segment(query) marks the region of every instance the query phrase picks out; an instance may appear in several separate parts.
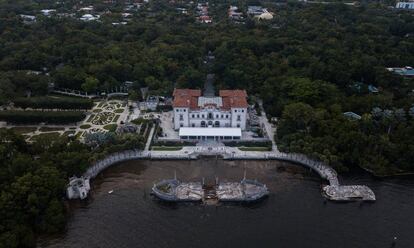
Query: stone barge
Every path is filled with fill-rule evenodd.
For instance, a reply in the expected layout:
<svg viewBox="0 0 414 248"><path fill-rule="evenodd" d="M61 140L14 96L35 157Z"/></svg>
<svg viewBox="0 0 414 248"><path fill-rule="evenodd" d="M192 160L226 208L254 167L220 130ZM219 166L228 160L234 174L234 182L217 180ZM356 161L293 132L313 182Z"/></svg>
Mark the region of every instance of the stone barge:
<svg viewBox="0 0 414 248"><path fill-rule="evenodd" d="M260 200L269 195L269 192L265 185L255 180L244 179L239 182L229 182L217 183L213 185L207 185L201 182L181 182L176 179L166 179L168 180L163 180L155 184L152 189L152 194L163 201L172 202L199 202L201 201L209 204L219 202L255 202Z"/></svg>

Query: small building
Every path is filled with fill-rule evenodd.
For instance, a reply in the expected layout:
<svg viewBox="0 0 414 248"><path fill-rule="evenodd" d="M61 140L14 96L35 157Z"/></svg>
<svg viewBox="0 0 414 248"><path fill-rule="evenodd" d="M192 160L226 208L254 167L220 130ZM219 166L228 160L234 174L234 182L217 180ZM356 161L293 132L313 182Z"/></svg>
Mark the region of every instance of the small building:
<svg viewBox="0 0 414 248"><path fill-rule="evenodd" d="M387 70L396 74L406 77L414 77L414 69L410 66L406 66L402 68L387 68Z"/></svg>
<svg viewBox="0 0 414 248"><path fill-rule="evenodd" d="M56 13L56 9L44 9L40 11L44 16L50 16L55 13Z"/></svg>
<svg viewBox="0 0 414 248"><path fill-rule="evenodd" d="M248 6L247 14L250 15L254 16L258 16L268 11L266 9L261 7L262 6Z"/></svg>
<svg viewBox="0 0 414 248"><path fill-rule="evenodd" d="M228 10L228 15L229 19L234 20L242 20L243 18L243 13L239 11L237 6L231 6L231 4Z"/></svg>
<svg viewBox="0 0 414 248"><path fill-rule="evenodd" d="M342 114L346 117L350 119L356 120L360 120L362 117L359 115L353 112L345 112Z"/></svg>
<svg viewBox="0 0 414 248"><path fill-rule="evenodd" d="M95 16L91 14L87 14L83 15L80 19L80 20L85 21L95 21L99 19L101 17L98 15Z"/></svg>
<svg viewBox="0 0 414 248"><path fill-rule="evenodd" d="M414 1L410 2L397 2L396 7L397 9L401 9L414 10Z"/></svg>
<svg viewBox="0 0 414 248"><path fill-rule="evenodd" d="M67 188L67 192L66 192L68 199L80 199L82 200L88 197L88 193L90 190L90 185L89 178L80 177L82 178L74 177L73 177L69 179L69 183Z"/></svg>
<svg viewBox="0 0 414 248"><path fill-rule="evenodd" d="M212 21L211 17L207 15L203 15L199 17L198 20L202 23L211 23Z"/></svg>
<svg viewBox="0 0 414 248"><path fill-rule="evenodd" d="M36 22L36 16L31 15L27 15L21 14L20 17L22 20L24 24L31 24Z"/></svg>
<svg viewBox="0 0 414 248"><path fill-rule="evenodd" d="M157 96L148 96L148 97L145 103L146 107L146 109L153 110L151 111L156 111L157 107L159 103L159 97Z"/></svg>
<svg viewBox="0 0 414 248"><path fill-rule="evenodd" d="M369 86L368 84L368 91L371 93L379 93L379 89L376 87L370 84Z"/></svg>
<svg viewBox="0 0 414 248"><path fill-rule="evenodd" d="M254 17L257 18L259 20L269 20L273 19L273 15L269 12L266 12L261 14L257 16Z"/></svg>
<svg viewBox="0 0 414 248"><path fill-rule="evenodd" d="M94 7L93 6L89 6L87 7L83 7L79 9L79 11L91 13L94 9Z"/></svg>

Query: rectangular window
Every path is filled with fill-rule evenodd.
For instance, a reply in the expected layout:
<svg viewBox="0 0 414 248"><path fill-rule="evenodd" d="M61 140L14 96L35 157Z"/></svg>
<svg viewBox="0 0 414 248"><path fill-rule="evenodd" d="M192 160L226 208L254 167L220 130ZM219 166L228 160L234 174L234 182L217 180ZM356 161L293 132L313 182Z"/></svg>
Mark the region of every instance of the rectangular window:
<svg viewBox="0 0 414 248"><path fill-rule="evenodd" d="M196 124L192 123L192 127L195 127L195 125Z"/></svg>
<svg viewBox="0 0 414 248"><path fill-rule="evenodd" d="M179 109L176 109L176 112L179 112Z"/></svg>
<svg viewBox="0 0 414 248"><path fill-rule="evenodd" d="M180 127L183 127L183 123L180 123Z"/></svg>
<svg viewBox="0 0 414 248"><path fill-rule="evenodd" d="M180 114L180 121L183 121L183 116L184 115Z"/></svg>
<svg viewBox="0 0 414 248"><path fill-rule="evenodd" d="M204 114L202 114L202 118L204 118Z"/></svg>
<svg viewBox="0 0 414 248"><path fill-rule="evenodd" d="M241 121L241 116L239 115L237 115L237 121Z"/></svg>
<svg viewBox="0 0 414 248"><path fill-rule="evenodd" d="M221 118L223 118L223 114L221 114Z"/></svg>
<svg viewBox="0 0 414 248"><path fill-rule="evenodd" d="M228 115L226 115L226 118L228 118Z"/></svg>
<svg viewBox="0 0 414 248"><path fill-rule="evenodd" d="M243 110L240 111L244 112L244 108Z"/></svg>
<svg viewBox="0 0 414 248"><path fill-rule="evenodd" d="M192 114L192 118L196 117L194 116L196 115Z"/></svg>
<svg viewBox="0 0 414 248"><path fill-rule="evenodd" d="M219 116L220 115L216 114L216 118L219 118Z"/></svg>
<svg viewBox="0 0 414 248"><path fill-rule="evenodd" d="M186 109L184 109L183 112L186 112Z"/></svg>

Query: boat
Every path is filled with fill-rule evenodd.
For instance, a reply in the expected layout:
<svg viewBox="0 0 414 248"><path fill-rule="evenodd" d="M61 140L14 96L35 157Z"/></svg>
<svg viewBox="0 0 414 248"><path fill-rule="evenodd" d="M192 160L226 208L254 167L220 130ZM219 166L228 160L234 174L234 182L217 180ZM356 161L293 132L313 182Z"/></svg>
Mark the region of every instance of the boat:
<svg viewBox="0 0 414 248"><path fill-rule="evenodd" d="M268 196L269 192L265 184L263 184L255 180L244 179L239 182L224 182L218 183L218 179L216 179L216 183L212 185L206 185L202 179L202 182L181 182L175 178L173 179L166 179L154 184L152 188L152 194L163 201L174 202L194 202L201 201L209 205L210 205L220 202L254 202L262 199Z"/></svg>

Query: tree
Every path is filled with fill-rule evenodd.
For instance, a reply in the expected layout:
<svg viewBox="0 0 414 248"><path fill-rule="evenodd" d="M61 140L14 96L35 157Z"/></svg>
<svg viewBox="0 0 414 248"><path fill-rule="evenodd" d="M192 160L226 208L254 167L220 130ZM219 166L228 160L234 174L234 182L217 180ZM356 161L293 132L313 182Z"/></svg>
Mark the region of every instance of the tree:
<svg viewBox="0 0 414 248"><path fill-rule="evenodd" d="M84 83L81 86L81 87L84 91L89 93L97 90L99 84L99 80L93 77L90 77L90 76L86 78Z"/></svg>

